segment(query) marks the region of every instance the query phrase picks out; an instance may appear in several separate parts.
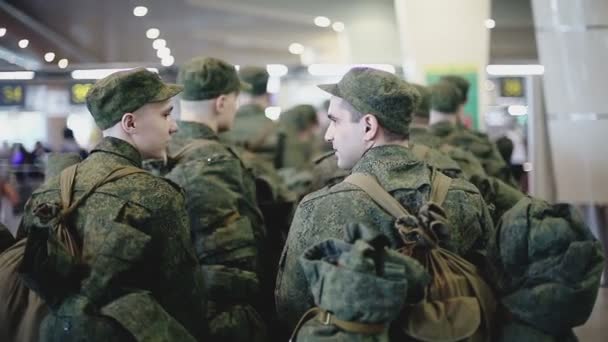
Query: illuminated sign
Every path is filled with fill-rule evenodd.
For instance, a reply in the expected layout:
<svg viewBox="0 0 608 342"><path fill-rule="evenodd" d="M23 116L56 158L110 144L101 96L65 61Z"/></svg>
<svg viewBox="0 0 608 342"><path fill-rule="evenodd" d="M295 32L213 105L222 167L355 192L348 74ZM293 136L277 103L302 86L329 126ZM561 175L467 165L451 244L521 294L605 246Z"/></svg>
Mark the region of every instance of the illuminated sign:
<svg viewBox="0 0 608 342"><path fill-rule="evenodd" d="M521 77L509 77L505 78L501 78L500 83L500 97L524 97L525 92L524 83L524 79Z"/></svg>
<svg viewBox="0 0 608 342"><path fill-rule="evenodd" d="M6 84L0 83L0 106L20 106L24 105L25 101L25 86L21 84Z"/></svg>
<svg viewBox="0 0 608 342"><path fill-rule="evenodd" d="M71 85L70 90L70 100L71 104L85 104L86 102L86 97L88 93L88 92L93 85L93 83L75 83Z"/></svg>

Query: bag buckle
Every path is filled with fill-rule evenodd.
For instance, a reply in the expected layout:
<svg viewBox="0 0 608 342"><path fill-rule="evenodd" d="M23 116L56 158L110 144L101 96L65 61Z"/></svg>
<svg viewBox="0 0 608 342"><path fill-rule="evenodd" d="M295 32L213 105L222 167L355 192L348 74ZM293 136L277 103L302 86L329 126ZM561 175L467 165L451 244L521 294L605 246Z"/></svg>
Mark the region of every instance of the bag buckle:
<svg viewBox="0 0 608 342"><path fill-rule="evenodd" d="M325 325L330 325L331 317L331 313L327 311L325 311L323 312L324 316L322 319L322 324Z"/></svg>

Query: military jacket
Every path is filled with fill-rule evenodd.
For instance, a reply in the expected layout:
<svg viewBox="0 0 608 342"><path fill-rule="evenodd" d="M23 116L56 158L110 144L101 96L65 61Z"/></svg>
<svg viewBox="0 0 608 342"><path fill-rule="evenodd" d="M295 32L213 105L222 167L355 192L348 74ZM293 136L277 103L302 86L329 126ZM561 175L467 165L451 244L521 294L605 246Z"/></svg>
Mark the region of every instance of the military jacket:
<svg viewBox="0 0 608 342"><path fill-rule="evenodd" d="M394 225L394 218L380 207L362 190L351 184L343 182L330 188L326 187L305 197L298 207L280 260L275 295L279 316L286 320L291 330L300 316L312 305L312 298L308 291L302 270L298 264L298 258L305 249L328 238L343 238L343 227L349 223L361 223L377 230L388 237L393 248L402 247L402 241ZM370 149L354 167L352 171L365 173L375 176L381 185L412 213L417 213L421 206L427 202L430 194L430 184L431 170L425 163L417 159L409 149L398 145L385 145ZM455 251L466 256L476 251L483 251L493 228L492 221L484 201L476 187L461 179L454 179L443 206L452 227L451 237Z"/></svg>
<svg viewBox="0 0 608 342"><path fill-rule="evenodd" d="M76 209L69 218L69 225L82 245L82 262L89 267L88 275L81 282L80 293L74 294L78 300L65 300L58 310L59 314L77 316L84 311L82 298L86 298L105 315L111 316L133 334L156 329L155 334L169 338L177 338L171 333L184 328L197 340L204 339L206 304L204 293L203 275L193 252L183 194L176 184L147 173L136 173L101 186ZM95 183L115 169L126 166L141 168L141 155L131 144L117 138L105 137L91 153L89 157L78 165L73 193L76 199ZM27 203L19 233L20 237L26 236L30 227L36 226L35 210L43 203L60 203L60 188L58 175L51 178L35 191ZM41 334L47 334L47 340L55 340L50 336L66 330L65 322L55 319L47 322ZM174 318L179 324L168 327ZM74 326L75 331L84 330Z"/></svg>
<svg viewBox="0 0 608 342"><path fill-rule="evenodd" d="M196 140L204 140L209 143L195 149L183 156L165 177L177 183L184 189L195 249L200 264L218 264L256 271L259 245L265 237L263 218L256 202L255 181L251 173L245 167L238 155L230 148L219 142L217 135L206 125L193 122L179 121L179 130L172 139L169 150L172 156L185 146Z"/></svg>

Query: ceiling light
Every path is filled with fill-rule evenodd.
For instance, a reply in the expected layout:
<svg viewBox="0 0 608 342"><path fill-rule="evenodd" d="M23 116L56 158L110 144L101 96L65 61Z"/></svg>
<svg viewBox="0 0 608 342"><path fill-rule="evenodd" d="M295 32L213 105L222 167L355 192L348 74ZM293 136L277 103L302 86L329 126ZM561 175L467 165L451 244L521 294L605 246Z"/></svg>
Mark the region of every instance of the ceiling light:
<svg viewBox="0 0 608 342"><path fill-rule="evenodd" d="M161 60L161 64L166 67L172 66L174 64L175 60L173 56L167 56Z"/></svg>
<svg viewBox="0 0 608 342"><path fill-rule="evenodd" d="M80 70L74 70L70 73L73 79L100 79L109 76L109 75L119 71L130 70L128 69L84 69ZM158 73L158 68L148 68L146 69L152 72Z"/></svg>
<svg viewBox="0 0 608 342"><path fill-rule="evenodd" d="M151 28L146 31L146 37L150 39L156 39L160 36L160 32L159 29L155 28Z"/></svg>
<svg viewBox="0 0 608 342"><path fill-rule="evenodd" d="M164 47L157 50L157 57L162 59L163 58L169 57L171 55L171 51L168 47Z"/></svg>
<svg viewBox="0 0 608 342"><path fill-rule="evenodd" d="M268 64L266 68L269 75L269 76L280 77L286 75L288 72L288 67L282 64Z"/></svg>
<svg viewBox="0 0 608 342"><path fill-rule="evenodd" d="M23 39L18 42L18 46L23 49L27 48L29 44L29 40L25 39Z"/></svg>
<svg viewBox="0 0 608 342"><path fill-rule="evenodd" d="M308 68L309 73L314 76L341 76L345 74L350 70L355 67L367 67L380 70L386 71L394 74L397 71L393 65L385 64L311 64Z"/></svg>
<svg viewBox="0 0 608 342"><path fill-rule="evenodd" d="M335 22L332 26L333 30L337 32L341 32L344 31L345 27L344 23L340 22Z"/></svg>
<svg viewBox="0 0 608 342"><path fill-rule="evenodd" d="M0 37L2 37L6 34L7 30L6 28L2 27L0 29Z"/></svg>
<svg viewBox="0 0 608 342"><path fill-rule="evenodd" d="M317 16L314 20L315 25L319 26L320 27L328 27L331 25L331 21L329 18L322 16Z"/></svg>
<svg viewBox="0 0 608 342"><path fill-rule="evenodd" d="M270 119L274 121L278 120L281 114L281 107L276 106L273 106L265 108L265 116Z"/></svg>
<svg viewBox="0 0 608 342"><path fill-rule="evenodd" d="M68 59L64 59L66 58L59 60L58 64L59 68L63 69L67 68L67 67L69 63Z"/></svg>
<svg viewBox="0 0 608 342"><path fill-rule="evenodd" d="M163 39L157 39L153 41L153 48L158 50L159 49L165 47L166 47L166 41Z"/></svg>
<svg viewBox="0 0 608 342"><path fill-rule="evenodd" d="M491 29L495 28L496 24L495 20L491 19L486 19L484 23L486 28Z"/></svg>
<svg viewBox="0 0 608 342"><path fill-rule="evenodd" d="M304 47L302 44L296 43L291 43L289 47L289 52L295 55L298 55L303 53L304 51Z"/></svg>
<svg viewBox="0 0 608 342"><path fill-rule="evenodd" d="M141 17L145 16L148 12L148 8L144 6L138 6L133 9L133 15L137 17Z"/></svg>
<svg viewBox="0 0 608 342"><path fill-rule="evenodd" d="M46 54L45 52L44 59L45 61L51 63L49 62L53 62L56 56L55 57L55 53L51 52L47 52Z"/></svg>
<svg viewBox="0 0 608 342"><path fill-rule="evenodd" d="M523 65L488 65L486 68L487 74L495 76L514 76L519 75L523 76L530 75L540 75L544 74L544 65L536 65L532 64L528 65L521 64Z"/></svg>
<svg viewBox="0 0 608 342"><path fill-rule="evenodd" d="M29 80L34 78L35 74L33 71L16 71L14 72L0 72L0 80Z"/></svg>

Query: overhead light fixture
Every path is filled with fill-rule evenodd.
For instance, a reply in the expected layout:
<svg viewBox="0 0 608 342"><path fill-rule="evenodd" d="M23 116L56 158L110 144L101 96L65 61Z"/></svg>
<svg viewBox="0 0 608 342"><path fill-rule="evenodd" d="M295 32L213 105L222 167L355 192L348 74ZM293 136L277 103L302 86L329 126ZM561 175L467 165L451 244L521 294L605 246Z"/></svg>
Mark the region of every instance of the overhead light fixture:
<svg viewBox="0 0 608 342"><path fill-rule="evenodd" d="M521 105L510 105L509 107L508 105L507 112L512 116L520 116L527 115L527 106Z"/></svg>
<svg viewBox="0 0 608 342"><path fill-rule="evenodd" d="M396 70L393 65L385 64L312 64L308 66L308 71L311 75L316 76L341 76L345 74L350 70L355 67L367 67L385 71L395 74Z"/></svg>
<svg viewBox="0 0 608 342"><path fill-rule="evenodd" d="M491 29L495 28L496 24L495 20L491 19L486 19L484 23L486 28Z"/></svg>
<svg viewBox="0 0 608 342"><path fill-rule="evenodd" d="M91 80L100 79L108 76L116 72L127 70L130 69L82 69L78 70L73 70L71 73L71 77L74 79L84 79ZM152 72L158 73L158 68L148 68L146 69Z"/></svg>
<svg viewBox="0 0 608 342"><path fill-rule="evenodd" d="M274 121L278 120L281 114L281 107L275 106L271 106L266 108L265 109L265 116L270 119Z"/></svg>
<svg viewBox="0 0 608 342"><path fill-rule="evenodd" d="M150 39L157 39L160 35L160 30L156 28L151 28L146 31L146 37Z"/></svg>
<svg viewBox="0 0 608 342"><path fill-rule="evenodd" d="M0 37L6 36L5 35L7 31L7 29L3 27L0 27Z"/></svg>
<svg viewBox="0 0 608 342"><path fill-rule="evenodd" d="M11 72L0 72L0 80L30 80L34 78L35 74L35 72L31 71L15 71Z"/></svg>
<svg viewBox="0 0 608 342"><path fill-rule="evenodd" d="M285 76L288 72L288 68L286 65L280 64L268 64L266 68L269 75L270 76L274 77L278 77Z"/></svg>
<svg viewBox="0 0 608 342"><path fill-rule="evenodd" d="M166 47L164 47L157 50L157 57L162 59L163 58L169 57L171 55L171 51L170 48Z"/></svg>
<svg viewBox="0 0 608 342"><path fill-rule="evenodd" d="M340 22L334 22L334 25L333 23L332 27L335 32L343 32L345 28L345 27L344 23Z"/></svg>
<svg viewBox="0 0 608 342"><path fill-rule="evenodd" d="M317 16L314 20L315 25L321 27L329 27L331 24L331 20L328 18L324 16Z"/></svg>
<svg viewBox="0 0 608 342"><path fill-rule="evenodd" d="M148 8L144 6L136 6L133 10L133 15L137 17L141 17L145 16L148 12Z"/></svg>
<svg viewBox="0 0 608 342"><path fill-rule="evenodd" d="M486 67L486 71L489 75L498 76L519 76L536 75L540 75L544 74L544 65L536 65L532 64L528 65L520 64L522 65L489 65Z"/></svg>
<svg viewBox="0 0 608 342"><path fill-rule="evenodd" d="M162 39L157 39L153 41L153 48L158 50L159 49L165 47L166 47L166 40Z"/></svg>
<svg viewBox="0 0 608 342"><path fill-rule="evenodd" d="M59 60L58 65L59 68L63 69L67 68L67 67L69 63L68 59L64 59L66 58Z"/></svg>
<svg viewBox="0 0 608 342"><path fill-rule="evenodd" d="M27 39L22 39L18 42L18 46L23 49L27 48L29 45L29 40Z"/></svg>
<svg viewBox="0 0 608 342"><path fill-rule="evenodd" d="M175 60L173 56L168 56L164 58L162 58L161 62L161 66L162 65L166 67L172 66L174 64Z"/></svg>
<svg viewBox="0 0 608 342"><path fill-rule="evenodd" d="M298 55L303 53L304 51L304 47L302 44L298 43L291 43L289 47L289 51L291 54Z"/></svg>
<svg viewBox="0 0 608 342"><path fill-rule="evenodd" d="M49 62L53 62L56 56L55 57L55 53L51 52L47 52L46 54L45 52L44 59L45 61L51 63Z"/></svg>

